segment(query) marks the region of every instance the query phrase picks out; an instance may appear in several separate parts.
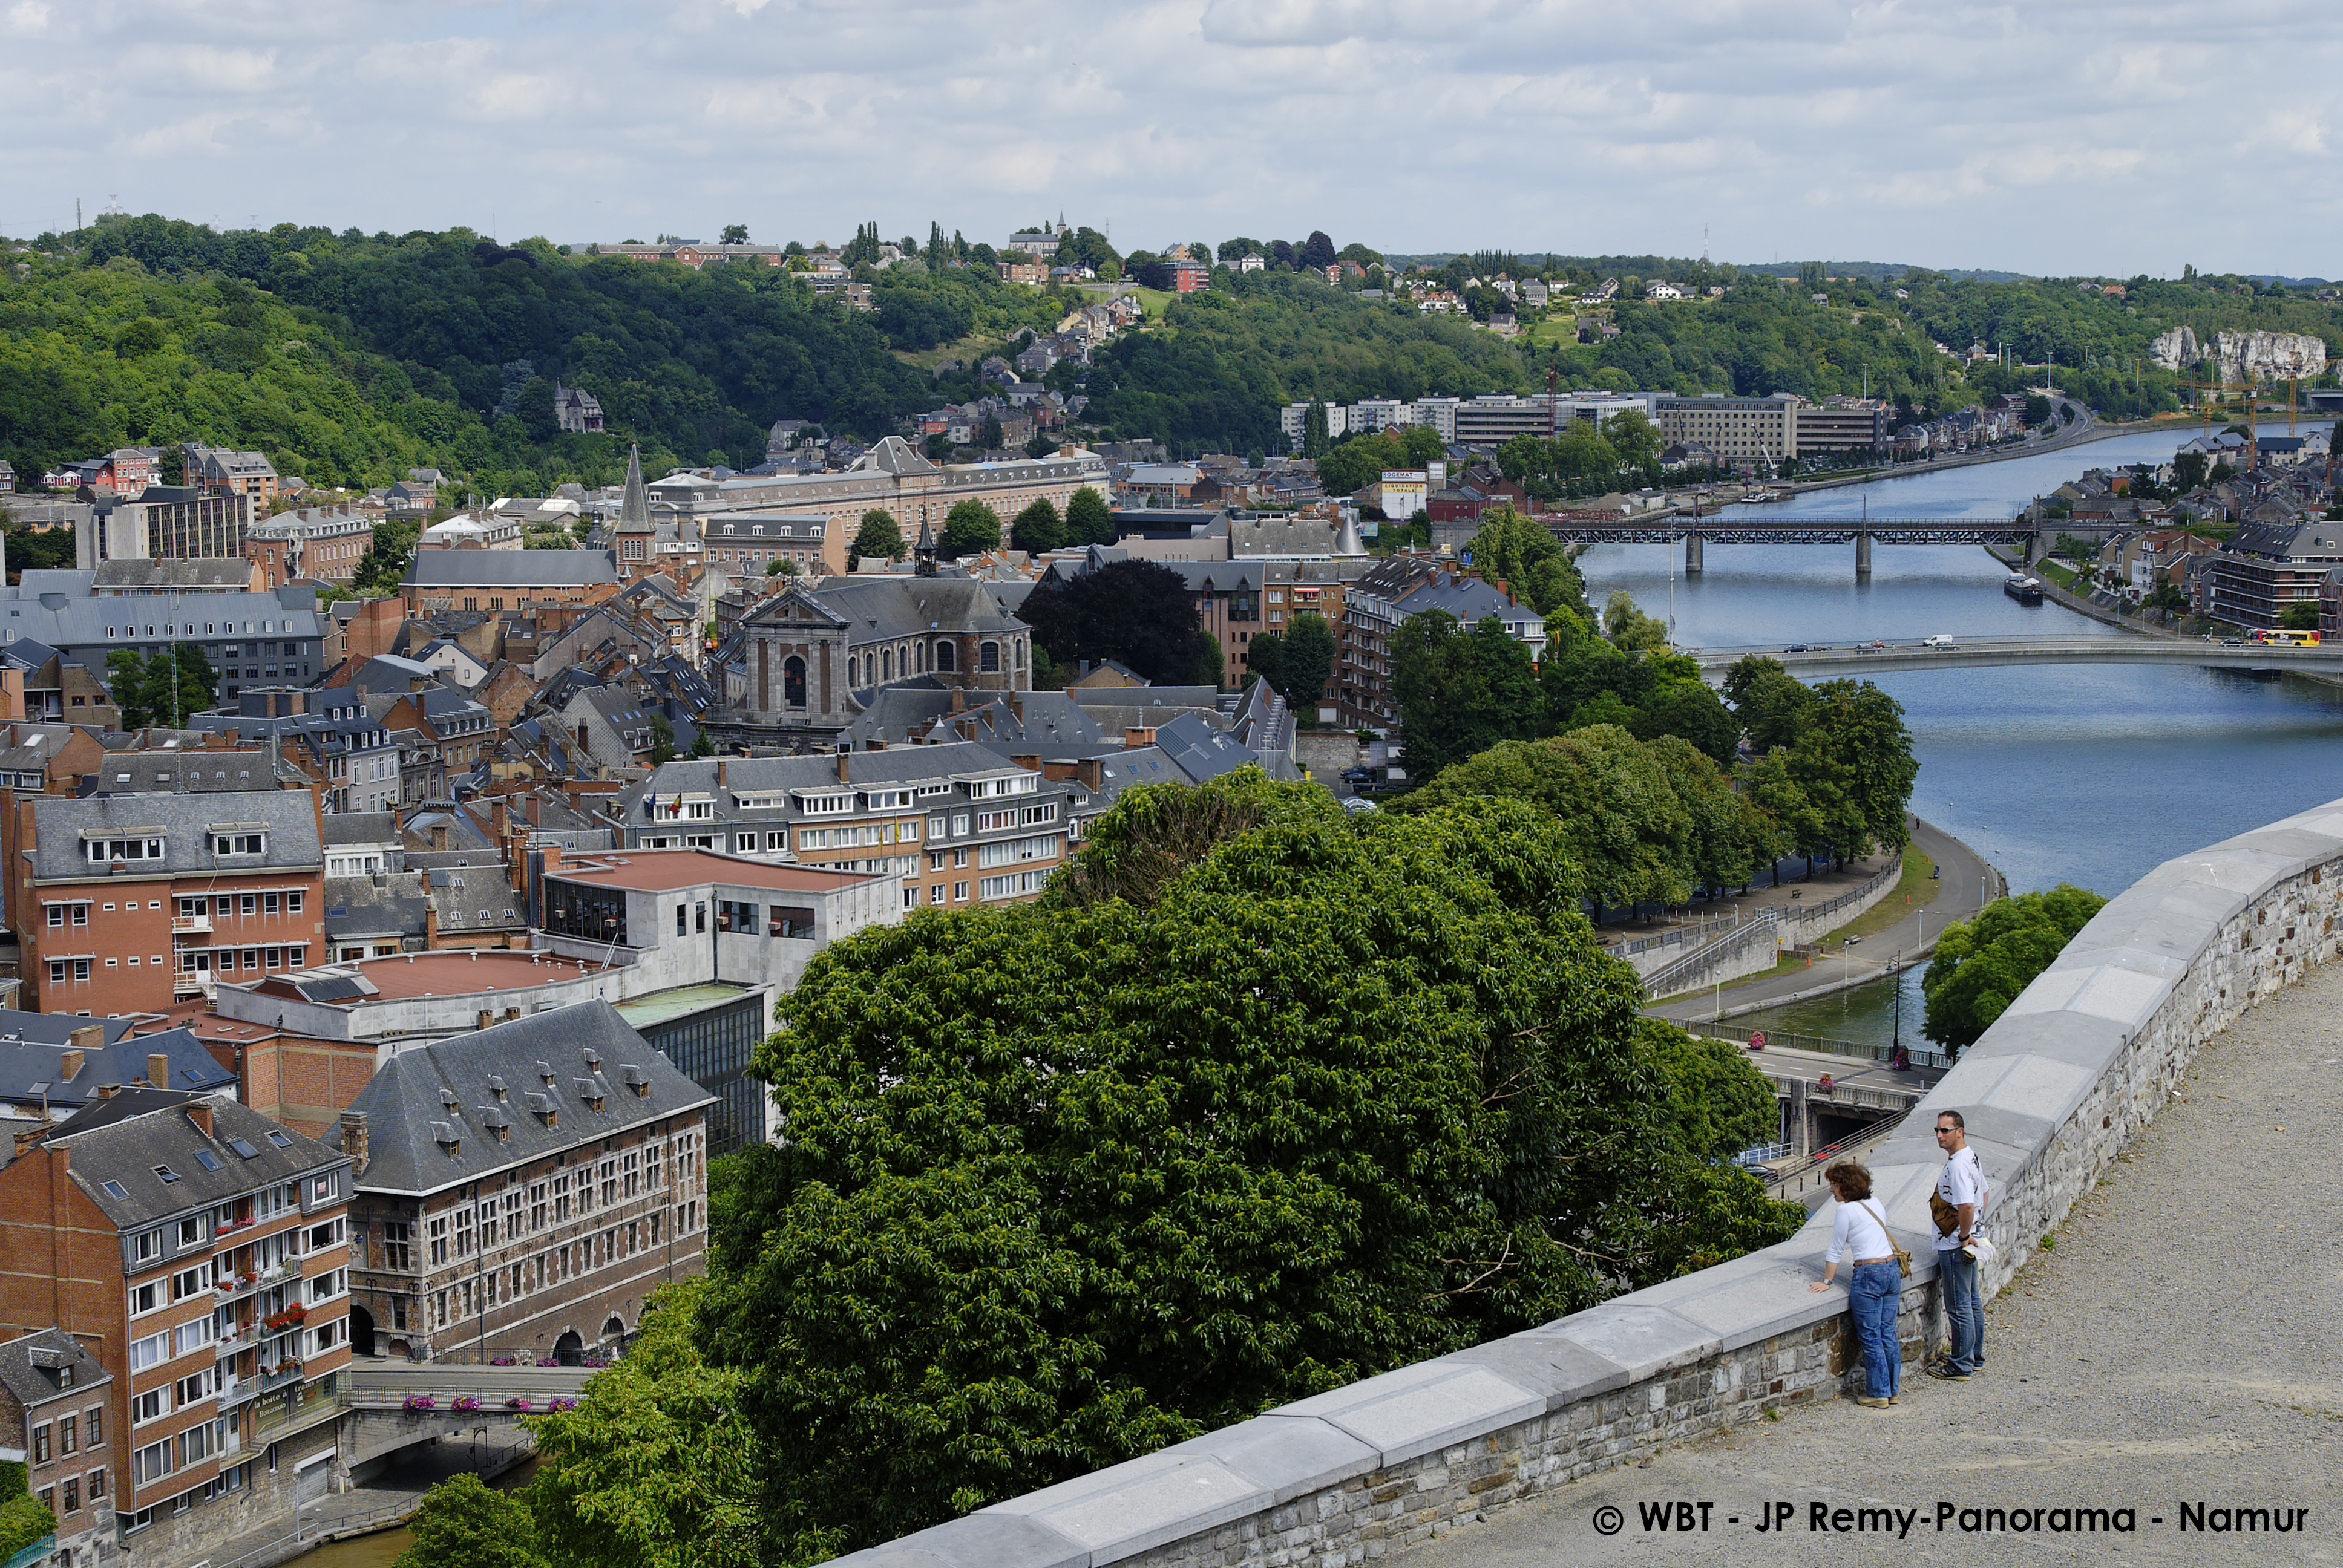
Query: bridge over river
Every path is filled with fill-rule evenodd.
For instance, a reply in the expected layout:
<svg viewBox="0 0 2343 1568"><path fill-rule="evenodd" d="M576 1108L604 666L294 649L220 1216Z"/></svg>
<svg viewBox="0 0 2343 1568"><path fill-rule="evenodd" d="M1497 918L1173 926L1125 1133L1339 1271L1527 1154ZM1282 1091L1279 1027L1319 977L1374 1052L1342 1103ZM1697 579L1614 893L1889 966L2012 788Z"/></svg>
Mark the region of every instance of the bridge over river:
<svg viewBox="0 0 2343 1568"><path fill-rule="evenodd" d="M1856 573L1870 574L1874 545L1991 546L2017 550L2028 563L2037 558L2046 528L2076 528L2075 524L2041 524L2025 518L1804 518L1737 512L1699 516L1674 514L1637 518L1550 520L1548 527L1555 538L1566 545L1684 543L1684 570L1690 576L1704 571L1704 543L1772 545L1855 545Z"/></svg>
<svg viewBox="0 0 2343 1568"><path fill-rule="evenodd" d="M2343 641L2313 648L2169 637L2130 636L1961 638L1951 647L1926 647L1920 641L1771 644L1679 649L1700 664L1704 678L1717 682L1743 657L1756 655L1775 659L1791 673L1806 680L1917 670L1948 670L2012 665L2087 663L2204 667L2245 670L2274 670L2322 675L2343 675Z"/></svg>

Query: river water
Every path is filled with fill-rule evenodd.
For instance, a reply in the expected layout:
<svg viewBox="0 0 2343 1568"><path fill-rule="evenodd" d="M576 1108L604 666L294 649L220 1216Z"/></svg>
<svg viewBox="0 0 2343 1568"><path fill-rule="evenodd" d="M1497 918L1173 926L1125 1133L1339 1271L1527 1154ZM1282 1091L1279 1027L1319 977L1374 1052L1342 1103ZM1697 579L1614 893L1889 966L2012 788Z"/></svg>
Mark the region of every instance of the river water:
<svg viewBox="0 0 2343 1568"><path fill-rule="evenodd" d="M1985 854L2019 893L2066 881L2112 896L2167 859L2343 795L2343 688L2207 669L2046 664L2042 667L1880 675L1875 683L1902 704L1920 765L1912 809ZM1852 546L1737 546L1707 544L1703 577L1684 578L1680 547L1598 545L1579 559L1594 605L1624 588L1650 614L1674 618L1677 644L1687 647L1993 635L2132 636L2056 606L2022 607L2000 591L2006 569L1979 548L1875 546L1870 579L1855 577ZM1819 491L1755 510L1805 517L2006 517L2087 467L2166 458L2194 429L2122 436L2061 452ZM1892 1027L1888 981L1785 1010L1771 1025L1865 1040L1884 1040ZM1904 977L1906 1030L1918 1027L1917 970Z"/></svg>

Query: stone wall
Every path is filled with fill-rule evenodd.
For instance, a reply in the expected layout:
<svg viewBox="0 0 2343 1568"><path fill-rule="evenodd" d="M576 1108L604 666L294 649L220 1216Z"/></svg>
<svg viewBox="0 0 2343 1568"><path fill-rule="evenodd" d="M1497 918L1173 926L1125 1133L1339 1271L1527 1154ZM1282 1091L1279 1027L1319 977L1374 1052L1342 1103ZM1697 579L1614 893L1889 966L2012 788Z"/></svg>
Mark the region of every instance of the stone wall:
<svg viewBox="0 0 2343 1568"><path fill-rule="evenodd" d="M1151 1568L1330 1568L1373 1558L1554 1486L1798 1403L1837 1395L1858 1362L1840 1293L1811 1294L1830 1226L1826 1211L1791 1241L1514 1335L1316 1396L1125 1464L993 1505L940 1527L840 1560L865 1568L1081 1568L1127 1562ZM2176 1088L2195 1049L2252 1005L2343 950L2335 930L2343 868L2343 800L2167 863L2110 902L1946 1078L1871 1161L1875 1192L1916 1261L1900 1312L1907 1356L1942 1337L1926 1201L1941 1163L1925 1130L1939 1109L1961 1110L1995 1195L1985 1227L2001 1250L1982 1284L1997 1290Z"/></svg>

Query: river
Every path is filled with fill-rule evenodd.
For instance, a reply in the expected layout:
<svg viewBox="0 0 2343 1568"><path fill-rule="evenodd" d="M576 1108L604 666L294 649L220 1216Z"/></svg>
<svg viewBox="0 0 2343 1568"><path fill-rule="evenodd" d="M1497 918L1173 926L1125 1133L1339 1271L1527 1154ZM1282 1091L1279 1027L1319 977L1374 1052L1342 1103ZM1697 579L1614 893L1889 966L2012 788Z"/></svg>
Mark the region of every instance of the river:
<svg viewBox="0 0 2343 1568"><path fill-rule="evenodd" d="M1912 809L1984 853L2018 892L2069 882L2112 896L2167 859L2343 795L2343 688L2213 670L2048 664L2042 667L1881 675L1875 682L1902 704L1920 765ZM1912 640L1928 635L2134 636L2054 605L2024 608L2000 591L2006 570L1980 548L1875 546L1870 579L1855 577L1852 546L1709 545L1702 577L1684 578L1680 547L1598 545L1579 559L1594 605L1623 588L1651 614L1674 617L1675 641L1689 647L1802 641ZM2165 458L2196 430L2126 435L2061 452L1823 490L1748 512L1820 517L2006 517L2087 467ZM1804 1004L1772 1025L1865 1040L1885 1039L1892 1027L1886 981L1866 990ZM1917 1029L1917 971L1904 977L1906 1030Z"/></svg>

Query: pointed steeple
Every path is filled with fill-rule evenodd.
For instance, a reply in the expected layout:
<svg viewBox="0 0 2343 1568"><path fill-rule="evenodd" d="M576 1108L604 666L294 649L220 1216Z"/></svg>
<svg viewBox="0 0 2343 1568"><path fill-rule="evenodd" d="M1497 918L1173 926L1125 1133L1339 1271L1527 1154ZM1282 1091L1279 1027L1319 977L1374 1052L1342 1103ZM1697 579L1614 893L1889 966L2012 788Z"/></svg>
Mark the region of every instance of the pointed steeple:
<svg viewBox="0 0 2343 1568"><path fill-rule="evenodd" d="M1351 558L1363 557L1367 554L1355 516L1346 511L1332 552L1337 558Z"/></svg>
<svg viewBox="0 0 2343 1568"><path fill-rule="evenodd" d="M640 467L639 447L631 446L618 526L619 532L651 532L652 526L649 512L648 496Z"/></svg>
<svg viewBox="0 0 2343 1568"><path fill-rule="evenodd" d="M923 507L920 529L913 552L915 563L914 576L931 577L936 575L937 568L938 547Z"/></svg>

